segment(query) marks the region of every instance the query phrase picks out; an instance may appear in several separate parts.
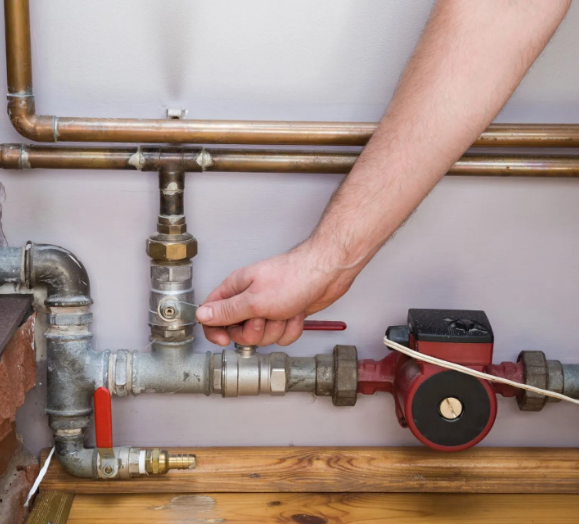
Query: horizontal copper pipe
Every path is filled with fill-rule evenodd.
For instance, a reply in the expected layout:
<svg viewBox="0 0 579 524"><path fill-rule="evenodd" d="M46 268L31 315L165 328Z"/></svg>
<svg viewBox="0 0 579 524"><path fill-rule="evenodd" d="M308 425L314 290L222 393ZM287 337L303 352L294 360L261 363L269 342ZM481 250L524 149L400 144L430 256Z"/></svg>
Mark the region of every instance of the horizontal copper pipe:
<svg viewBox="0 0 579 524"><path fill-rule="evenodd" d="M16 144L2 144L0 148L0 167L6 169L95 169L157 171L168 166L181 168L188 172L204 172L301 173L345 174L349 172L358 158L358 153L285 150L251 150L167 147L109 148L83 148L44 146L32 146ZM486 155L466 154L449 170L448 175L471 176L563 177L579 177L579 156L531 155Z"/></svg>
<svg viewBox="0 0 579 524"><path fill-rule="evenodd" d="M337 122L301 122L235 121L109 119L45 116L36 114L32 89L32 74L30 44L29 0L4 0L5 10L8 90L8 111L12 123L18 132L28 139L41 142L91 142L213 144L344 146L362 146L366 144L376 129L376 123ZM499 147L579 147L579 124L492 124L473 145Z"/></svg>

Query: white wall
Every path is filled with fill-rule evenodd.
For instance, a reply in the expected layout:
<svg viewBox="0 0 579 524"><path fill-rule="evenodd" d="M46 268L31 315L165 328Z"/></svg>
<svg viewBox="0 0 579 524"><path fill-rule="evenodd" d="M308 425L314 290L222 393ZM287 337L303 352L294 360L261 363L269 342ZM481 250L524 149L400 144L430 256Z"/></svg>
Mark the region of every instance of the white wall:
<svg viewBox="0 0 579 524"><path fill-rule="evenodd" d="M429 14L432 1L370 0L103 0L88 2L73 0L32 1L34 79L39 112L67 116L163 117L165 107L187 107L190 118L334 120L378 120L388 103L399 76ZM495 361L514 359L522 349L539 349L565 362L579 362L579 312L579 180L484 179L448 178L442 182L398 235L375 258L345 297L317 317L348 321L345 333L307 333L288 351L295 356L329 352L336 343L355 344L361 356L379 358L386 353L381 341L386 326L404 321L408 307L479 308L487 311L496 333ZM148 259L144 251L145 239L155 229L157 198L155 174L119 172L24 171L0 173L8 194L4 207L4 229L12 246L30 240L63 245L79 256L89 270L95 302L94 344L97 350L147 347ZM413 435L397 426L391 396L362 397L354 408L333 408L330 400L297 393L283 398L204 398L189 396L142 396L114 401L114 434L117 444L154 445L415 445ZM341 177L334 176L223 174L189 174L186 207L190 229L199 239L200 253L194 260L197 297L201 300L234 268L286 250L309 234ZM505 122L579 122L578 6L573 7L564 25L498 119ZM521 413L512 399L500 399L498 420L485 445L577 445L579 418L575 405L551 404L542 413ZM42 393L32 394L20 420L20 430L34 448L50 443L41 413ZM0 141L17 143L21 140L4 116L0 121ZM212 348L199 331L198 350Z"/></svg>

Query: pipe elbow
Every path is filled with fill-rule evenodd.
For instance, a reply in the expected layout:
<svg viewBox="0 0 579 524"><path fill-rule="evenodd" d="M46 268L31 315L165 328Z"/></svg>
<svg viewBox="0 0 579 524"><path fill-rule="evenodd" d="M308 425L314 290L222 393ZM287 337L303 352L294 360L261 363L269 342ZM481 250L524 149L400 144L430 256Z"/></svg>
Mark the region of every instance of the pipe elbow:
<svg viewBox="0 0 579 524"><path fill-rule="evenodd" d="M29 287L34 287L40 284L46 285L48 290L47 297L45 304L50 307L61 306L86 306L92 304L92 300L90 296L90 282L85 267L71 252L58 246L28 243L26 247L25 266L25 274Z"/></svg>
<svg viewBox="0 0 579 524"><path fill-rule="evenodd" d="M10 95L8 105L8 114L12 125L19 134L30 140L38 142L56 142L56 117L52 116L44 116L36 115L34 111L34 98L30 95L24 95L20 96L14 95Z"/></svg>
<svg viewBox="0 0 579 524"><path fill-rule="evenodd" d="M84 438L82 433L78 433L70 435L62 434L62 432L59 432L55 435L56 457L63 468L66 472L76 477L83 478L97 478L97 455L98 451L95 449L88 449L84 447Z"/></svg>

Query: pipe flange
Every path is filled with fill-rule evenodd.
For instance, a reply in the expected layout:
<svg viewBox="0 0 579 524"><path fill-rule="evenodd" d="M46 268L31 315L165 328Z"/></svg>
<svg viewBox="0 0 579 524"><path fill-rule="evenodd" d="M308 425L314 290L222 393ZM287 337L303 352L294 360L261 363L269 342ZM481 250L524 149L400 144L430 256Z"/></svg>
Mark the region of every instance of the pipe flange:
<svg viewBox="0 0 579 524"><path fill-rule="evenodd" d="M518 357L518 361L523 363L524 383L541 389L548 389L549 383L548 382L549 371L546 357L544 353L540 351L522 351ZM521 393L517 396L517 400L520 410L525 411L541 411L547 402L547 397L531 391L521 390Z"/></svg>
<svg viewBox="0 0 579 524"><path fill-rule="evenodd" d="M334 349L334 386L332 398L334 406L355 406L357 399L358 373L358 366L357 351L355 346L336 345Z"/></svg>

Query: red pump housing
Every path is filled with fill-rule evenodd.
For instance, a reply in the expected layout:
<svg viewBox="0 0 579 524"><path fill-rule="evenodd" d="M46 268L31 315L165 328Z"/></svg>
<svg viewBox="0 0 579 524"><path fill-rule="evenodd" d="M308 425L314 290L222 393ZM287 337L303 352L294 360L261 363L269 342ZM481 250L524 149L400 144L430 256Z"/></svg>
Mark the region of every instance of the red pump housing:
<svg viewBox="0 0 579 524"><path fill-rule="evenodd" d="M358 372L358 392L364 394L372 394L379 390L393 393L398 421L404 427L408 427L420 442L434 449L444 451L460 451L474 446L488 434L494 423L497 411L496 391L509 396L515 395L512 389L504 386L496 388L488 381L419 361L394 351L380 361L360 360ZM486 314L481 311L453 310L410 309L407 325L389 327L386 333L388 338L421 353L478 370L501 375L518 376L521 371L519 365L506 363L499 366L492 366L493 346L493 332Z"/></svg>

